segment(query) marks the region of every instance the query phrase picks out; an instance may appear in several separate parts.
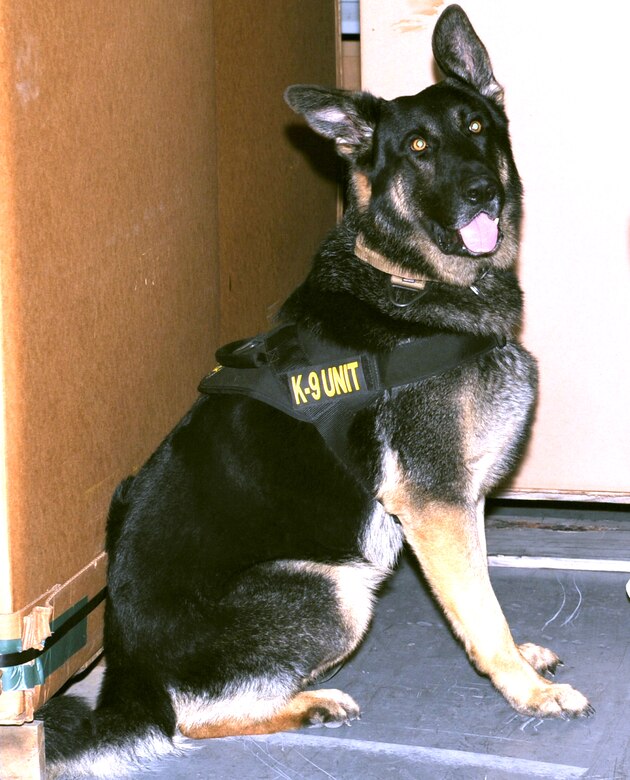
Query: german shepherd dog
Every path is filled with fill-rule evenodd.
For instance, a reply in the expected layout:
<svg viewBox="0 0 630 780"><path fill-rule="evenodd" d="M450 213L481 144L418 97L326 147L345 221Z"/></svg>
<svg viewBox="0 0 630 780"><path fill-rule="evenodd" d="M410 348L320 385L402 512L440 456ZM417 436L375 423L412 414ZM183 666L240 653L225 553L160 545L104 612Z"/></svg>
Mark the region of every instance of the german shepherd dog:
<svg viewBox="0 0 630 780"><path fill-rule="evenodd" d="M486 51L462 9L452 4L440 15L433 37L434 56L445 78L417 94L388 101L368 94L297 85L287 89L286 101L318 133L333 141L349 167L349 204L342 222L325 240L304 283L288 298L279 315L306 333L359 354L389 354L402 344L440 335L494 337L497 345L427 378L383 390L355 415L348 432L349 463L341 463L314 427L252 397L237 393L203 394L140 471L117 488L108 520L109 586L105 633L106 672L95 712L73 697L57 697L44 707L48 761L53 775L119 776L149 757L175 750L181 734L193 738L260 734L358 718L360 706L344 691L307 688L309 683L353 653L369 627L375 592L394 567L404 541L410 545L435 596L472 662L521 714L538 717L576 717L592 713L588 699L569 685L552 683L543 676L560 662L554 651L531 644L516 645L489 581L484 532L484 498L513 467L527 434L536 395L537 374L534 359L514 340L521 318L521 294L515 274L521 219L521 185L511 152L503 96Z"/></svg>

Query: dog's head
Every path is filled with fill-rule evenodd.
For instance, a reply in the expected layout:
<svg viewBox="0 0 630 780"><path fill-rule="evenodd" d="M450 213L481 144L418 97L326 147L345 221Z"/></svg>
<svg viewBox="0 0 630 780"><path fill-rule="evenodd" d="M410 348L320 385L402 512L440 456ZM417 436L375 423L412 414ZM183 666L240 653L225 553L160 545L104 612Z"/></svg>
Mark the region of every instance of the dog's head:
<svg viewBox="0 0 630 780"><path fill-rule="evenodd" d="M518 247L521 211L521 186L511 153L507 120L503 107L503 91L494 77L488 54L462 9L452 4L445 9L436 25L433 37L434 57L447 78L415 95L387 101L364 92L350 92L297 85L288 89L285 96L289 105L304 117L316 132L335 141L338 153L350 163L350 211L364 242L370 247L413 273L427 274L438 280L462 286L470 286L485 267L508 268L514 263Z"/></svg>

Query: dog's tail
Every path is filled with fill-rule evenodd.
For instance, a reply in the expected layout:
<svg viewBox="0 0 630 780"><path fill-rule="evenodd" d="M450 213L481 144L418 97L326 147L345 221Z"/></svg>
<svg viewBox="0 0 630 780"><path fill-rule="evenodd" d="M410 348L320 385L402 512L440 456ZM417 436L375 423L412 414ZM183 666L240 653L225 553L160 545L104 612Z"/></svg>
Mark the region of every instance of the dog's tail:
<svg viewBox="0 0 630 780"><path fill-rule="evenodd" d="M85 776L104 778L122 777L147 766L156 759L180 751L183 739L175 737L176 719L170 697L165 689L158 690L140 673L130 676L124 673L116 675L108 666L97 709L93 710L83 699L71 696L58 696L46 703L36 714L36 718L44 720L47 778L71 778Z"/></svg>

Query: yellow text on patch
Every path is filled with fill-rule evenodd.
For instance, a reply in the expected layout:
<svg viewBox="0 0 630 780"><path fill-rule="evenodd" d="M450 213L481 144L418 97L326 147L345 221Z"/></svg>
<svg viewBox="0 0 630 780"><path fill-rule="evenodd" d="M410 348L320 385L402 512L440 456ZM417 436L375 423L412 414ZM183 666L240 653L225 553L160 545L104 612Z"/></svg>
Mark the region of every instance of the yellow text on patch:
<svg viewBox="0 0 630 780"><path fill-rule="evenodd" d="M290 375L290 387L293 403L297 406L330 399L367 389L364 386L364 379L359 362L357 359L337 365L313 369L307 372Z"/></svg>

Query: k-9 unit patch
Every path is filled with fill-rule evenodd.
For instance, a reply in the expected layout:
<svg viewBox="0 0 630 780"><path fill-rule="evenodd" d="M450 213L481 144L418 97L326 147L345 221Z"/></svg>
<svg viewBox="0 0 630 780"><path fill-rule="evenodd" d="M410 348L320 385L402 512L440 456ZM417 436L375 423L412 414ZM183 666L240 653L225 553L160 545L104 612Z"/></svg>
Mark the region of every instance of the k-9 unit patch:
<svg viewBox="0 0 630 780"><path fill-rule="evenodd" d="M287 374L287 381L293 407L313 406L343 396L366 393L370 390L367 383L361 357L349 357L344 362L304 367L294 373Z"/></svg>

